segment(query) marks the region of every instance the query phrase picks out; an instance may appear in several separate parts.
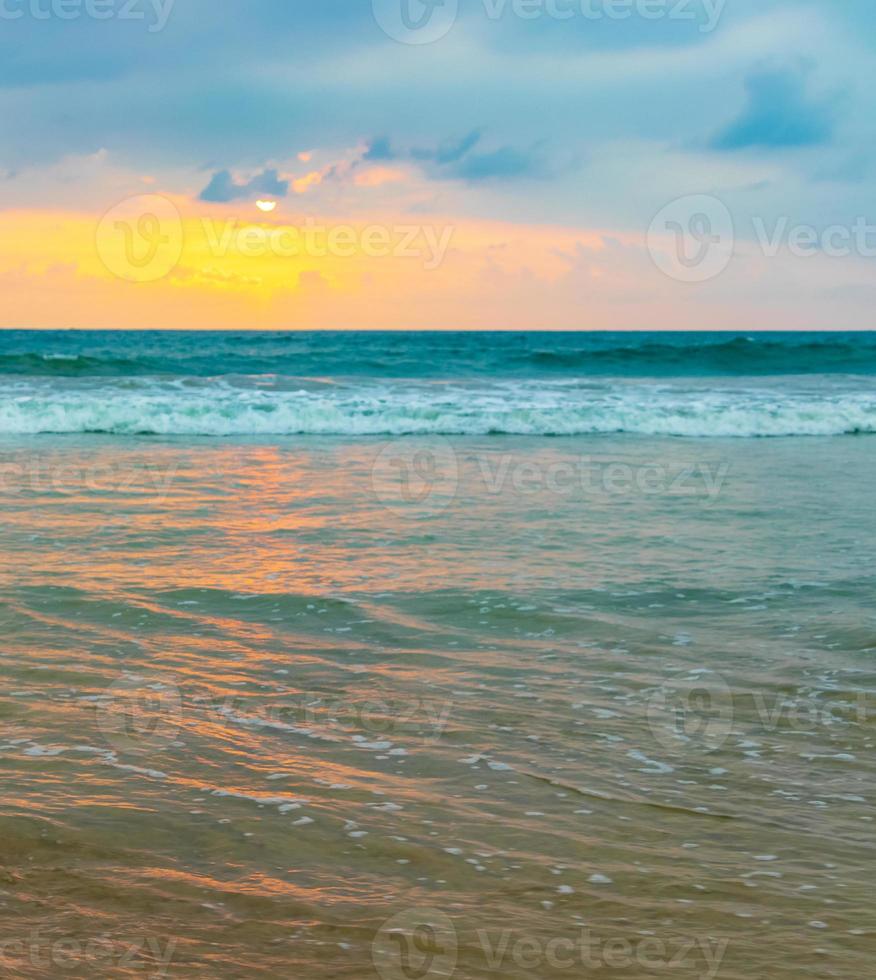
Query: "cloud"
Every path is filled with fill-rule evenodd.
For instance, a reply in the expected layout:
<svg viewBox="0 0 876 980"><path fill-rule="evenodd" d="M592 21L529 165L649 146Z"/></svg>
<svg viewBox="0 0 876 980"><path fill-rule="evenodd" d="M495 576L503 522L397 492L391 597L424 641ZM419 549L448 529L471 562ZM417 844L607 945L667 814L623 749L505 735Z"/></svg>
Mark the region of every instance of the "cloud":
<svg viewBox="0 0 876 980"><path fill-rule="evenodd" d="M225 203L258 195L265 195L282 198L288 195L289 182L280 178L277 169L266 169L245 182L236 181L229 170L218 171L214 174L209 183L199 196L200 201L215 203Z"/></svg>
<svg viewBox="0 0 876 980"><path fill-rule="evenodd" d="M805 89L806 71L802 69L784 69L766 68L752 73L746 81L747 104L740 117L714 138L711 145L714 149L730 151L757 147L771 149L811 146L827 143L831 139L834 127L834 115L832 106L808 96Z"/></svg>
<svg viewBox="0 0 876 980"><path fill-rule="evenodd" d="M474 130L460 139L454 139L444 140L436 149L414 149L411 154L415 159L433 161L441 165L453 164L463 159L480 141L482 134L480 130Z"/></svg>
<svg viewBox="0 0 876 980"><path fill-rule="evenodd" d="M357 187L375 188L388 184L404 182L406 176L404 170L390 167L377 165L359 171L354 175L353 182Z"/></svg>
<svg viewBox="0 0 876 980"><path fill-rule="evenodd" d="M371 162L386 161L394 160L396 156L387 137L382 137L372 141L363 156L363 160Z"/></svg>
<svg viewBox="0 0 876 980"><path fill-rule="evenodd" d="M538 148L523 151L507 145L481 152L473 152L481 145L483 133L481 129L474 129L462 137L446 139L433 148L413 148L407 154L411 159L425 166L428 176L441 180L450 178L472 182L520 177L544 176L548 169ZM377 147L388 146L388 140L374 141L364 159L390 159L382 156L369 156ZM395 153L391 159L397 159L400 155Z"/></svg>
<svg viewBox="0 0 876 980"><path fill-rule="evenodd" d="M545 172L544 162L535 152L521 151L506 146L491 152L471 155L461 161L455 169L456 176L469 181L477 181L506 178L543 176Z"/></svg>

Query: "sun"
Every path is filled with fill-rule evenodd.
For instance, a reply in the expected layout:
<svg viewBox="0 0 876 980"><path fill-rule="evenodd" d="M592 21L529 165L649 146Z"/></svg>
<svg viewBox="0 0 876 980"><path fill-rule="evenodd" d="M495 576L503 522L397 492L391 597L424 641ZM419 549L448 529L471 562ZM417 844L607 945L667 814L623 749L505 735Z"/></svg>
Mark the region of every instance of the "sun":
<svg viewBox="0 0 876 980"><path fill-rule="evenodd" d="M272 212L277 208L277 201L265 200L257 200L256 205L260 210L267 213Z"/></svg>

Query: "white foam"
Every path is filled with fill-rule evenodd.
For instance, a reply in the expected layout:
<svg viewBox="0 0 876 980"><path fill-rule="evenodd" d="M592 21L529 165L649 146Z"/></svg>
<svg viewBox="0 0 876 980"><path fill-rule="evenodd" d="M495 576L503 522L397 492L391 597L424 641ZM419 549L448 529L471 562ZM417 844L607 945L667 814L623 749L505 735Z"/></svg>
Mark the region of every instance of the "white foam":
<svg viewBox="0 0 876 980"><path fill-rule="evenodd" d="M287 796L263 796L221 789L216 789L212 791L212 796L238 799L251 802L264 806L277 806L284 812L284 808L298 808L303 804L307 804L310 800Z"/></svg>
<svg viewBox="0 0 876 980"><path fill-rule="evenodd" d="M565 435L620 432L669 436L720 437L824 436L851 433L876 433L876 394L850 383L848 388L812 384L770 387L767 381L746 388L659 383L604 382L577 386L544 379L510 385L446 386L365 382L335 386L328 392L235 387L220 379L187 386L146 378L128 379L124 388L112 378L59 386L55 380L36 378L4 383L4 397L0 403L0 434L100 432L126 434L229 436L236 435L396 435L409 434L482 435L491 433Z"/></svg>

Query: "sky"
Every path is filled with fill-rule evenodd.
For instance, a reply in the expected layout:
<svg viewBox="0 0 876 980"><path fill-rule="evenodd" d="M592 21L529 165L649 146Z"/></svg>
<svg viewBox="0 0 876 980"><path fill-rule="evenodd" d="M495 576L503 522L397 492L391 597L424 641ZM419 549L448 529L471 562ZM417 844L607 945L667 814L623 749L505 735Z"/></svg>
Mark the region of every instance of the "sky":
<svg viewBox="0 0 876 980"><path fill-rule="evenodd" d="M0 326L22 328L497 329L870 329L876 304L876 5L866 0L221 0L0 0Z"/></svg>

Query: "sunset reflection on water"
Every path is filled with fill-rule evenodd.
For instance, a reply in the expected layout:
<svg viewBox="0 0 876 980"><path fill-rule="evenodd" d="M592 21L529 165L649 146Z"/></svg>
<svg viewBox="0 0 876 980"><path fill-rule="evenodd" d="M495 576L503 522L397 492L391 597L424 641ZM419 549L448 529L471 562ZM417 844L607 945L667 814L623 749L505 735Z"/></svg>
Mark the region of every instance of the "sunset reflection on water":
<svg viewBox="0 0 876 980"><path fill-rule="evenodd" d="M264 443L80 438L46 440L39 455L15 441L3 445L0 736L6 790L0 816L6 912L18 935L38 926L56 936L173 937L173 976L276 976L295 968L308 977L374 976L380 925L404 910L431 909L450 917L459 945L456 977L530 976L515 960L490 970L476 930L506 928L545 942L588 926L602 938L728 939L721 977L800 977L817 954L864 972L873 947L864 923L869 885L862 858L871 829L868 716L872 686L860 616L873 575L860 536L874 544L860 488L875 476L873 457L852 440L802 466L783 466L783 447L642 440L453 440L453 472L422 469L423 458L376 440L292 440ZM726 467L718 494L545 481L584 459L592 466ZM828 504L810 488L814 468L846 474L832 501L846 516L828 537L802 532ZM817 710L808 728L755 710L754 681L768 702L792 697ZM760 942L766 924L786 923L795 941ZM691 708L729 711L689 727ZM541 963L540 978L569 973ZM817 860L800 842L818 837Z"/></svg>

